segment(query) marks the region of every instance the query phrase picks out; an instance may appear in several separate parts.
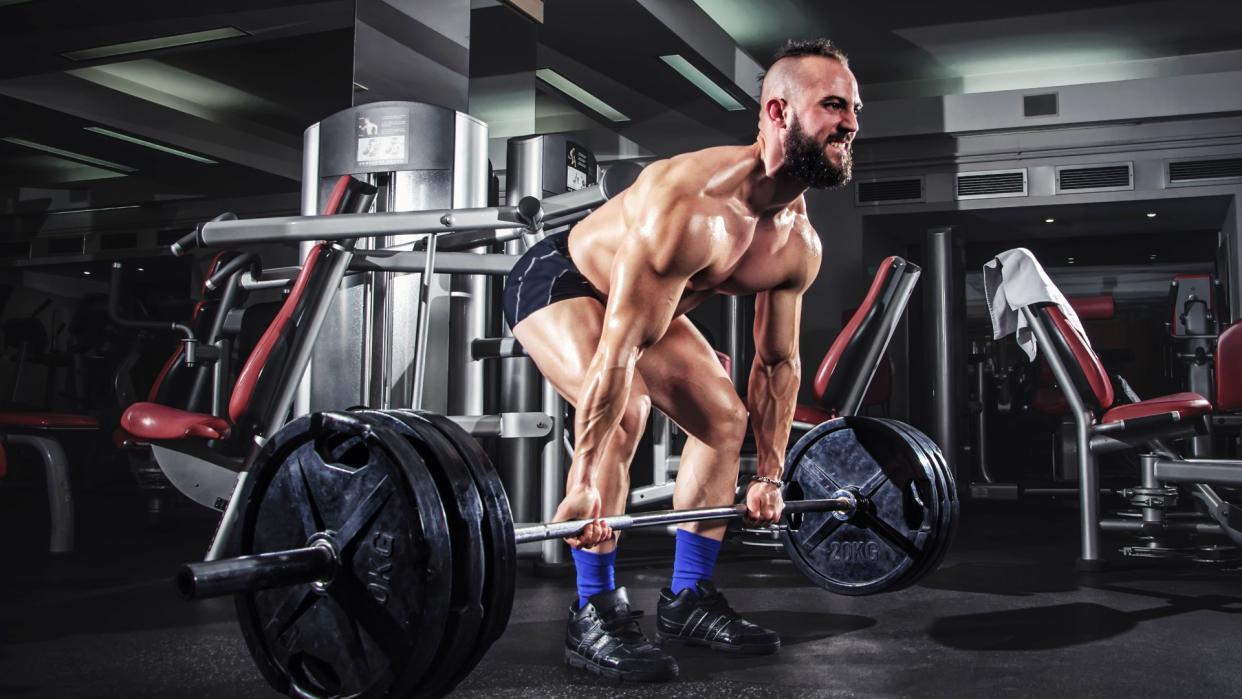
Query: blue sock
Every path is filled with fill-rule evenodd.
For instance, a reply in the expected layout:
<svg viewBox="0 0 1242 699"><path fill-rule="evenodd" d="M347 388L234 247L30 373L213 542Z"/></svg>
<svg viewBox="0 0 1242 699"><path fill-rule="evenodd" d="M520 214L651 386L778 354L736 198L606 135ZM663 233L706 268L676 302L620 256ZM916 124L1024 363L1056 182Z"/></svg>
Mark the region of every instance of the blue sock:
<svg viewBox="0 0 1242 699"><path fill-rule="evenodd" d="M679 528L676 532L676 541L671 590L675 596L684 589L695 589L697 581L711 581L715 562L722 543L712 538L699 535Z"/></svg>
<svg viewBox="0 0 1242 699"><path fill-rule="evenodd" d="M593 595L615 589L614 572L616 553L616 549L607 554L600 554L578 549L571 549L576 571L579 600L579 609L587 604L587 598Z"/></svg>

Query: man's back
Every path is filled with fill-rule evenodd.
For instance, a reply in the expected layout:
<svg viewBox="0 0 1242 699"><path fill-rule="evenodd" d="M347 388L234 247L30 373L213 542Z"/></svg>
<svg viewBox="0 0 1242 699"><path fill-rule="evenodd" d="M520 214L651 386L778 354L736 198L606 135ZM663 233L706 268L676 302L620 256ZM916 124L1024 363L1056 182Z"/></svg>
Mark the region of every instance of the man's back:
<svg viewBox="0 0 1242 699"><path fill-rule="evenodd" d="M680 155L651 164L631 187L577 225L570 235L569 250L576 264L593 286L606 295L610 292L613 264L622 245L640 237L651 257L701 255L708 263L688 280L678 315L715 293L742 294L774 289L786 282L806 255L818 253L819 242L807 223L802 198L774 210L758 212L750 204L756 174L763 167L759 152L752 146L721 146Z"/></svg>

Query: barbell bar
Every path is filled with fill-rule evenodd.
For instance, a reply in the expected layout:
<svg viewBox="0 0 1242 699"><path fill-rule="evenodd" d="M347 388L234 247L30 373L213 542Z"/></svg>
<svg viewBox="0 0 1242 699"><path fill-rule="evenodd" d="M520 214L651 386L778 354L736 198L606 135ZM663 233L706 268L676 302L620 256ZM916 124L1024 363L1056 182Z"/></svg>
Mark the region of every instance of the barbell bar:
<svg viewBox="0 0 1242 699"><path fill-rule="evenodd" d="M336 542L332 534L320 535L310 546L288 550L186 564L177 573L176 584L184 599L201 599L298 584L326 584L339 566L339 550L351 542ZM599 518L615 531L698 521L745 518L747 505L739 503L732 506L660 511L640 514L622 514ZM594 520L586 519L528 525L514 529L515 544L577 536ZM841 513L847 517L858 508L858 500L852 491L843 490L829 498L790 501L785 503L785 513L828 512Z"/></svg>

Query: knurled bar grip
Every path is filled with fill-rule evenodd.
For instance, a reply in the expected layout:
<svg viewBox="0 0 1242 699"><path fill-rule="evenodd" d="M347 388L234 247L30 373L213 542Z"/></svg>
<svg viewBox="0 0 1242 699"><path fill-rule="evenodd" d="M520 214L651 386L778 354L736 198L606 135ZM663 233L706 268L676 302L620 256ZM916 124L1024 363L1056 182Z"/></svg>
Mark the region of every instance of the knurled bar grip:
<svg viewBox="0 0 1242 699"><path fill-rule="evenodd" d="M611 528L618 531L632 528L717 519L742 518L747 514L747 506L740 503L732 506L683 510L671 510L633 515L623 514L599 518ZM515 539L517 544L573 536L582 532L586 525L595 520L571 520L567 521L531 525L515 529ZM785 503L784 513L791 514L810 511L848 511L856 505L851 498L837 497L825 499L792 501Z"/></svg>

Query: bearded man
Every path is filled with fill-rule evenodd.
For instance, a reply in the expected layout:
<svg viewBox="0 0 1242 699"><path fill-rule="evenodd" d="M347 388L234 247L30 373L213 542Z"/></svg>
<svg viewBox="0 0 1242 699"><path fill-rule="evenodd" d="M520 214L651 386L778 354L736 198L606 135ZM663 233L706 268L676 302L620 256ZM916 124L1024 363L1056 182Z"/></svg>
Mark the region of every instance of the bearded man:
<svg viewBox="0 0 1242 699"><path fill-rule="evenodd" d="M578 599L570 608L564 657L571 666L619 679L661 681L677 676L676 660L644 637L624 588L615 586L613 569L618 539L600 517L624 512L629 490L629 466L653 404L689 435L679 463L673 502L675 510L732 505L738 483L740 450L750 424L758 452L757 469L745 492L748 519L754 524L775 523L782 515L781 475L801 374L798 345L802 297L817 275L821 259L820 238L807 219L804 190L841 186L851 177L851 144L858 130L859 94L845 55L827 40L788 42L777 54L761 85L759 134L753 145L714 147L649 164L633 185L565 233L536 243L515 266L505 289L505 315L515 335L547 380L576 408L574 455L563 500L554 520L594 519L579 536L570 538L578 579ZM672 580L658 601L657 634L664 643L690 643L730 652L769 653L780 649L779 635L741 618L712 584L712 571L726 526L719 521L682 523L677 532ZM683 314L716 294L755 294L754 358L745 403L738 396L710 345Z"/></svg>

